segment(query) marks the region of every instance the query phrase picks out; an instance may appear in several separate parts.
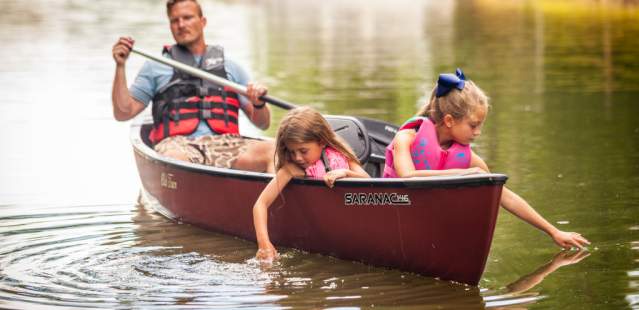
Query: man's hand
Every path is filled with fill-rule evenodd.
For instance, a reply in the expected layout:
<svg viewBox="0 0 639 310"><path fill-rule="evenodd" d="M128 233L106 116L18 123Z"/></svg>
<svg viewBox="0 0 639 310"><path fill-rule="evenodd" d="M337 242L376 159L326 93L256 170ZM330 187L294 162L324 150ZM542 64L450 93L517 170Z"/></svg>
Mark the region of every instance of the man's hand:
<svg viewBox="0 0 639 310"><path fill-rule="evenodd" d="M258 107L262 107L265 103L264 101L259 100L259 97L266 95L268 91L267 87L261 84L257 83L250 82L247 86L247 96L254 106Z"/></svg>
<svg viewBox="0 0 639 310"><path fill-rule="evenodd" d="M116 43L113 47L112 51L113 57L115 61L118 66L123 66L125 63L132 49L134 44L134 40L130 37L120 37Z"/></svg>

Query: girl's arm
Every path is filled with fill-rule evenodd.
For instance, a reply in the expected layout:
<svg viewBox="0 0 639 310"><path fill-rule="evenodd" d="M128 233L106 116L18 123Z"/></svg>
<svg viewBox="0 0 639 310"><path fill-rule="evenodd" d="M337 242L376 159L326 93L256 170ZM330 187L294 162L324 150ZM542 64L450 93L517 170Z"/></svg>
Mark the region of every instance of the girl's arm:
<svg viewBox="0 0 639 310"><path fill-rule="evenodd" d="M338 169L327 172L324 176L324 180L327 186L331 189L334 185L334 182L338 179L351 177L354 178L370 178L370 176L358 163L353 161L349 161L349 169Z"/></svg>
<svg viewBox="0 0 639 310"><path fill-rule="evenodd" d="M269 238L267 225L268 219L268 208L275 200L297 171L290 165L286 165L277 171L275 176L267 185L258 198L253 208L253 216L254 224L258 246L256 257L263 260L271 260L277 256L277 252Z"/></svg>
<svg viewBox="0 0 639 310"><path fill-rule="evenodd" d="M502 192L500 202L501 206L513 214L537 228L549 235L559 247L568 249L574 246L583 249L585 245L591 244L590 242L578 233L572 232L565 232L558 229L545 219L538 213L521 197L504 186ZM478 167L487 172L489 171L487 165L479 156L472 152L471 163L471 167Z"/></svg>
<svg viewBox="0 0 639 310"><path fill-rule="evenodd" d="M410 149L415 137L416 132L413 130L400 130L392 143L394 143L393 159L394 169L398 176L403 178L436 176L451 175L482 173L481 169L475 167L467 169L426 170L416 170L410 153Z"/></svg>

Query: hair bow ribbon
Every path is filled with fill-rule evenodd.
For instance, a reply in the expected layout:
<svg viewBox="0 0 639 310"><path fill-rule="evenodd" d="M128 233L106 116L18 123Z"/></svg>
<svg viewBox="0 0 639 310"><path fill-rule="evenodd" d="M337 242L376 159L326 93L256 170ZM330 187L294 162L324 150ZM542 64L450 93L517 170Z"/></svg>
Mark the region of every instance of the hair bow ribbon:
<svg viewBox="0 0 639 310"><path fill-rule="evenodd" d="M437 82L436 97L441 97L447 94L454 88L461 90L463 90L465 83L466 79L461 69L457 68L455 74L447 73L440 74Z"/></svg>

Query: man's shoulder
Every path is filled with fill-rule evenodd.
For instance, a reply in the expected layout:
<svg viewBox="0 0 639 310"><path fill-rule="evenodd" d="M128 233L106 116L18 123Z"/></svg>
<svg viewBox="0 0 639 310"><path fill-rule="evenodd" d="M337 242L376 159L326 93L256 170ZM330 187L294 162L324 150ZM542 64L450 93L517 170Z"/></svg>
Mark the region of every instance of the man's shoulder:
<svg viewBox="0 0 639 310"><path fill-rule="evenodd" d="M250 76L248 72L242 64L233 58L225 57L225 65L224 63L225 70L229 79L237 83L244 85L249 82Z"/></svg>
<svg viewBox="0 0 639 310"><path fill-rule="evenodd" d="M227 71L236 70L244 70L243 64L242 66L241 63L235 59L230 57L225 57L224 62L225 60L224 66L225 64L225 68Z"/></svg>
<svg viewBox="0 0 639 310"><path fill-rule="evenodd" d="M150 60L147 60L141 69L141 72L143 72L147 73L151 75L155 75L172 74L173 72L173 68L167 65L162 64L158 62Z"/></svg>

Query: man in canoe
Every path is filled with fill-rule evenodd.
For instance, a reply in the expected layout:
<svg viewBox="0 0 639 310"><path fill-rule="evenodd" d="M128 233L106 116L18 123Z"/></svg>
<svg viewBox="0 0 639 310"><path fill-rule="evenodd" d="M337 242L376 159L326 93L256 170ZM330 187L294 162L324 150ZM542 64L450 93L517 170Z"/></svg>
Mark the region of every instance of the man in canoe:
<svg viewBox="0 0 639 310"><path fill-rule="evenodd" d="M116 120L125 121L134 117L144 110L149 102L153 102L152 112L154 125L149 137L158 153L172 158L219 167L262 172L274 172L273 162L274 146L272 142L245 140L239 134L238 118L240 108L246 114L251 122L261 129L267 129L270 124L270 110L266 103L258 99L267 93L267 88L259 83L251 83L248 72L232 60L225 58L222 47L206 45L203 32L207 22L197 0L168 0L166 4L171 32L177 44L164 48L163 55L248 87L246 97L231 90L152 61L146 61L132 85L128 89L125 74L125 64L135 41L129 37L121 37L114 46L112 52L116 65L112 94L113 113Z"/></svg>

